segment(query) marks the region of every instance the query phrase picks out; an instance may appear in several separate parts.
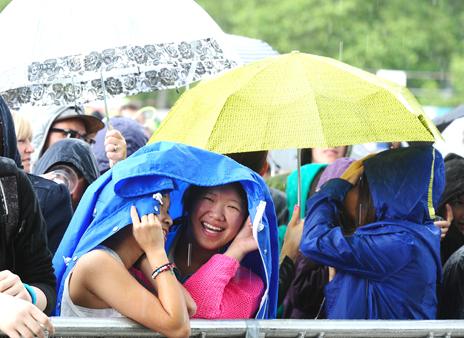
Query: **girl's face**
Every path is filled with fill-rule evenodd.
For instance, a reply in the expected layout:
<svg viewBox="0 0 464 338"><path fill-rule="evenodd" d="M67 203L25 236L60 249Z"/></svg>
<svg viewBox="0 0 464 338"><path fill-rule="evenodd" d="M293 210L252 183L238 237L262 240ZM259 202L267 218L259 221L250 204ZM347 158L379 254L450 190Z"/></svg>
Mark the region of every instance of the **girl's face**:
<svg viewBox="0 0 464 338"><path fill-rule="evenodd" d="M347 147L345 146L338 146L340 147L326 148L313 148L312 151L312 162L315 163L325 163L329 164L333 162L337 159L342 157L346 155Z"/></svg>
<svg viewBox="0 0 464 338"><path fill-rule="evenodd" d="M246 205L243 201L239 193L233 185L224 185L226 186L214 187L204 190L194 205L191 215L191 222L193 234L197 244L201 247L207 250L218 250L233 240L241 228L247 215Z"/></svg>
<svg viewBox="0 0 464 338"><path fill-rule="evenodd" d="M451 206L453 214L453 222L456 227L464 234L464 194L459 196L454 200L449 203Z"/></svg>
<svg viewBox="0 0 464 338"><path fill-rule="evenodd" d="M29 173L31 168L30 169L31 161L31 155L34 151L35 150L30 138L26 138L26 139L17 140L17 147L20 154L22 164L25 172Z"/></svg>
<svg viewBox="0 0 464 338"><path fill-rule="evenodd" d="M170 200L170 196L168 193L162 195L162 200L163 204L161 205L160 206L160 212L158 216L159 219L161 223L163 232L165 239L169 230L173 223L171 216L169 214Z"/></svg>
<svg viewBox="0 0 464 338"><path fill-rule="evenodd" d="M375 210L370 194L366 179L363 177L358 183L348 191L345 197L344 204L344 212L348 219L347 219L350 223L349 225L354 232L355 227L362 226L371 223L375 221Z"/></svg>

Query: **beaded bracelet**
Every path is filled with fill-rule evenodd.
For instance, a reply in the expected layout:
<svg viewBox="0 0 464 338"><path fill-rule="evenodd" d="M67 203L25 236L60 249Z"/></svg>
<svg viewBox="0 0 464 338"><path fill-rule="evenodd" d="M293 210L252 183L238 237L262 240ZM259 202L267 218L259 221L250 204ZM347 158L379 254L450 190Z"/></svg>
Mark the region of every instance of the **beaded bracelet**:
<svg viewBox="0 0 464 338"><path fill-rule="evenodd" d="M160 274L163 272L167 271L171 271L172 272L175 267L175 264L173 263L167 263L165 264L164 264L154 270L151 276L152 278L153 279L154 279Z"/></svg>

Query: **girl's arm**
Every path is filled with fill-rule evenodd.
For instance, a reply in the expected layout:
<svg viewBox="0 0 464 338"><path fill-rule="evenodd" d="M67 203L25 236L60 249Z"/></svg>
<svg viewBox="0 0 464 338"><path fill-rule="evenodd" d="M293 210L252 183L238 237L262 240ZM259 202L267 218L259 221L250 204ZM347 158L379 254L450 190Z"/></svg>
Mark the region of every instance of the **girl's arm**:
<svg viewBox="0 0 464 338"><path fill-rule="evenodd" d="M150 264L146 256L143 256L140 261L139 268L143 275L146 282L149 282L156 292L158 292L156 283L155 283L153 279L151 279L151 273L152 273L151 269ZM184 295L188 313L190 317L194 316L196 312L197 308L195 301L193 299L187 290L179 283L179 285L182 290Z"/></svg>
<svg viewBox="0 0 464 338"><path fill-rule="evenodd" d="M348 181L340 179L332 179L323 186L321 190L309 199L307 205L308 213L305 220L300 250L307 257L319 264L333 267L338 270L359 275L376 280L381 280L402 269L410 261L416 246L416 241L412 235L393 225L386 227L379 223L377 231L371 232L367 226L358 228L353 235L349 236L344 235L338 223L339 215L345 195L352 186Z"/></svg>
<svg viewBox="0 0 464 338"><path fill-rule="evenodd" d="M125 267L104 251L96 250L83 256L76 265L70 280L70 295L73 301L79 305L86 306L86 295L90 294L102 301L101 308L109 306L129 318L151 329L170 337L188 337L190 333L189 320L183 293L174 275L168 271L159 274L154 281L158 292L158 298L143 287L129 272ZM152 270L168 262L164 247L164 238L160 222L156 216L152 214L142 216L141 221L134 206L131 211L133 223L133 235L140 247L145 253ZM126 239L122 244L128 243L132 245L133 241Z"/></svg>
<svg viewBox="0 0 464 338"><path fill-rule="evenodd" d="M37 297L37 301L36 305L47 314L50 314L55 305L56 297L56 279L53 272L52 261L52 256L47 246L47 232L46 225L40 213L40 207L30 182L24 173L20 171L17 176L20 224L21 230L14 239L14 253L16 265L14 273L21 277L21 282L27 283L34 288Z"/></svg>

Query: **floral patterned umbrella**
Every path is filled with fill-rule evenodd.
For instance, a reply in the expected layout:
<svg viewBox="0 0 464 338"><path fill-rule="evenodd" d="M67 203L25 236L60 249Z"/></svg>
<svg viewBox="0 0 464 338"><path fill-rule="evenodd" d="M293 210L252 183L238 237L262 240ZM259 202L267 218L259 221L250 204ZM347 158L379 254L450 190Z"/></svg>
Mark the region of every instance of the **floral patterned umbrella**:
<svg viewBox="0 0 464 338"><path fill-rule="evenodd" d="M156 90L180 87L231 68L236 64L237 56L224 45L224 33L204 10L192 0L77 0L14 0L0 14L0 24L2 52L0 56L0 94L12 108L25 104L38 105L57 105L82 103L122 94L127 95Z"/></svg>

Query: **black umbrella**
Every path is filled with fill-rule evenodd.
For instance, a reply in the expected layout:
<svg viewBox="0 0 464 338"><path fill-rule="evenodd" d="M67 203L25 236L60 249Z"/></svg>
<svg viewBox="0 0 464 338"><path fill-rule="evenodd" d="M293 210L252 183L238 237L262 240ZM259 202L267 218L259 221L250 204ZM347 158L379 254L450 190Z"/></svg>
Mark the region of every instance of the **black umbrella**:
<svg viewBox="0 0 464 338"><path fill-rule="evenodd" d="M464 117L464 104L459 106L451 111L434 119L433 120L434 124L436 125L440 132L441 132L452 122L456 119L459 118Z"/></svg>

